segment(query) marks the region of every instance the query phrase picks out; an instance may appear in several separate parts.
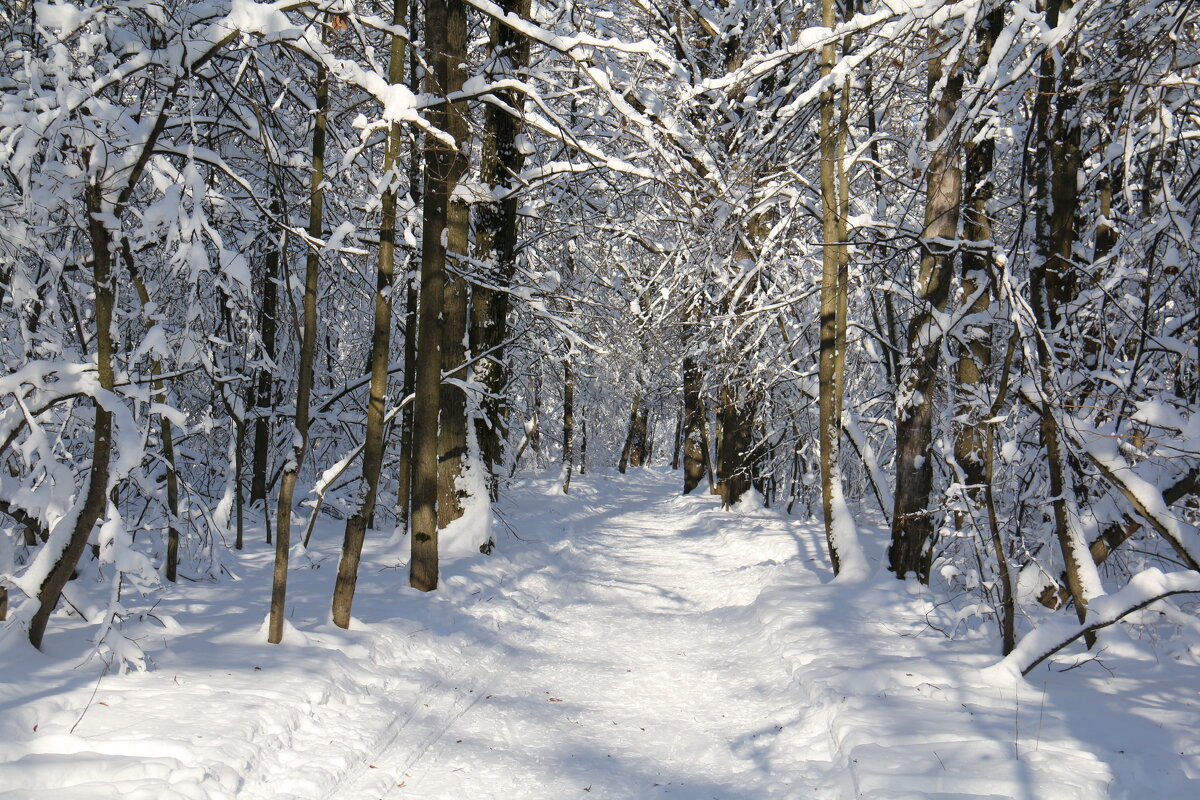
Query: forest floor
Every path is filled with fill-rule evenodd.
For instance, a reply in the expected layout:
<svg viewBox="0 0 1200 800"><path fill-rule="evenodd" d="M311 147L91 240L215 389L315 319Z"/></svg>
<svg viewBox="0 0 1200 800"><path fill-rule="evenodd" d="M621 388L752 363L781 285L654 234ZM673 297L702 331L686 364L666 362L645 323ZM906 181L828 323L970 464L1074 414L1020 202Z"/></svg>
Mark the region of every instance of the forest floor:
<svg viewBox="0 0 1200 800"><path fill-rule="evenodd" d="M1112 634L1099 659L1067 654L1013 685L988 683L979 670L997 660L994 630L964 621L953 640L940 631L946 616L915 583L900 583L878 568L867 582L842 585L829 574L820 524L749 505L727 514L711 496L679 497L677 473L646 468L634 474L578 477L567 497L549 477L517 486L498 507L497 553L447 562L440 591L426 596L408 588L401 543L373 542L364 562L351 631L332 627L327 610L341 531L327 525L289 575L289 629L283 645L266 645L263 624L269 591L270 548L258 543L225 562L238 581L181 584L166 591L143 624L126 626L154 662L150 670L119 675L86 656L93 627L56 617L43 655L10 631L0 639L0 797L69 800L204 798L505 798L877 798L1096 798L1200 797L1200 714L1195 653ZM884 532L868 528L862 534L873 563L882 555Z"/></svg>

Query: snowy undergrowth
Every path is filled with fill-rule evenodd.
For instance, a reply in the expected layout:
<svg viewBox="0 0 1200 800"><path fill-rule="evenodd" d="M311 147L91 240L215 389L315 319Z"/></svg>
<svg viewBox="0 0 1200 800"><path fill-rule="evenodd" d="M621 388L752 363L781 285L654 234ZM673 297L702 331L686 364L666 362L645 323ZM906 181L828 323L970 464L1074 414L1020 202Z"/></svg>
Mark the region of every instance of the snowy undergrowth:
<svg viewBox="0 0 1200 800"><path fill-rule="evenodd" d="M261 629L267 602L270 549L258 543L226 562L240 580L171 587L139 624L124 628L154 663L149 672L116 676L86 656L94 629L56 617L42 655L10 633L0 646L0 798L342 798L777 797L959 797L1097 798L1194 796L1200 786L1200 713L1193 689L1197 670L1187 653L1111 631L1093 660L1078 646L1050 659L1025 680L981 671L997 660L994 633L980 624L953 639L943 635L934 597L879 570L885 532L859 521L869 575L857 584L830 581L821 526L748 503L727 514L712 496L678 497L676 474L646 468L627 475L578 477L566 497L549 476L516 486L498 508L496 555L446 562L440 591L426 596L408 589L402 554L377 534L364 559L351 631L333 628L327 617L339 530L318 528L310 558L298 561L289 581L289 631L282 646L267 646Z"/></svg>

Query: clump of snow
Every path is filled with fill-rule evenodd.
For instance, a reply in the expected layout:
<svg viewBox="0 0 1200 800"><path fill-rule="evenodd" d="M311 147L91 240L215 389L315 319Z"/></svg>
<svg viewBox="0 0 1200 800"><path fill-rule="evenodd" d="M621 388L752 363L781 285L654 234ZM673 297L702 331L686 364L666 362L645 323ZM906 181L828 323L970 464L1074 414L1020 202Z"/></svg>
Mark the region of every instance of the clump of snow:
<svg viewBox="0 0 1200 800"><path fill-rule="evenodd" d="M492 539L492 510L484 472L476 459L464 459L463 466L456 483L462 506L462 516L438 532L438 545L439 557L443 559L454 559L480 555L481 547Z"/></svg>
<svg viewBox="0 0 1200 800"><path fill-rule="evenodd" d="M732 509L737 513L742 514L753 514L762 511L765 507L765 501L761 494L754 488L749 488L739 499Z"/></svg>

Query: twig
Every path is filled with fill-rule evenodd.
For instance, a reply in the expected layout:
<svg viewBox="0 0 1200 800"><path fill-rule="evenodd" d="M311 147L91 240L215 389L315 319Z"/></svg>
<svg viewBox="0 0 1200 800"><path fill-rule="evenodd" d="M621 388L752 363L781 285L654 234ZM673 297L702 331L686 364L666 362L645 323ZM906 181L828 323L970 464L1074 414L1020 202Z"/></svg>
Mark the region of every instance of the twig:
<svg viewBox="0 0 1200 800"><path fill-rule="evenodd" d="M1019 760L1019 681L1014 683L1014 738L1013 743L1015 760Z"/></svg>
<svg viewBox="0 0 1200 800"><path fill-rule="evenodd" d="M88 702L80 716L73 725L69 731L72 735L75 729L85 716L91 705L98 691L101 679L104 677L111 666L112 662L107 660L104 668L100 674L94 687L93 692Z"/></svg>
<svg viewBox="0 0 1200 800"><path fill-rule="evenodd" d="M1039 713L1039 718L1037 732L1035 739L1035 753L1040 747L1040 735L1042 727L1044 712L1044 705L1046 693L1046 682L1043 682L1043 691Z"/></svg>

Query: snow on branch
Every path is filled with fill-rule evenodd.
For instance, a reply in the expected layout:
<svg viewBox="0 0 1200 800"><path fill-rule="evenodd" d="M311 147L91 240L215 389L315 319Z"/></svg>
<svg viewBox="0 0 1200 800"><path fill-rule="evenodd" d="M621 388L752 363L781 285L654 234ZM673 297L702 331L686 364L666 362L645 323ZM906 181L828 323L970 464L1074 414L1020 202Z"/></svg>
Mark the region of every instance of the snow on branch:
<svg viewBox="0 0 1200 800"><path fill-rule="evenodd" d="M1170 596L1189 593L1200 593L1200 572L1193 570L1165 573L1156 568L1149 568L1133 576L1127 585L1114 593L1092 599L1088 606L1087 618L1081 623L1073 623L1065 620L1043 624L1023 638L1012 652L1001 661L983 671L984 677L998 684L1009 685L1016 677L1026 675L1048 658L1088 634L1114 624L1130 614Z"/></svg>

